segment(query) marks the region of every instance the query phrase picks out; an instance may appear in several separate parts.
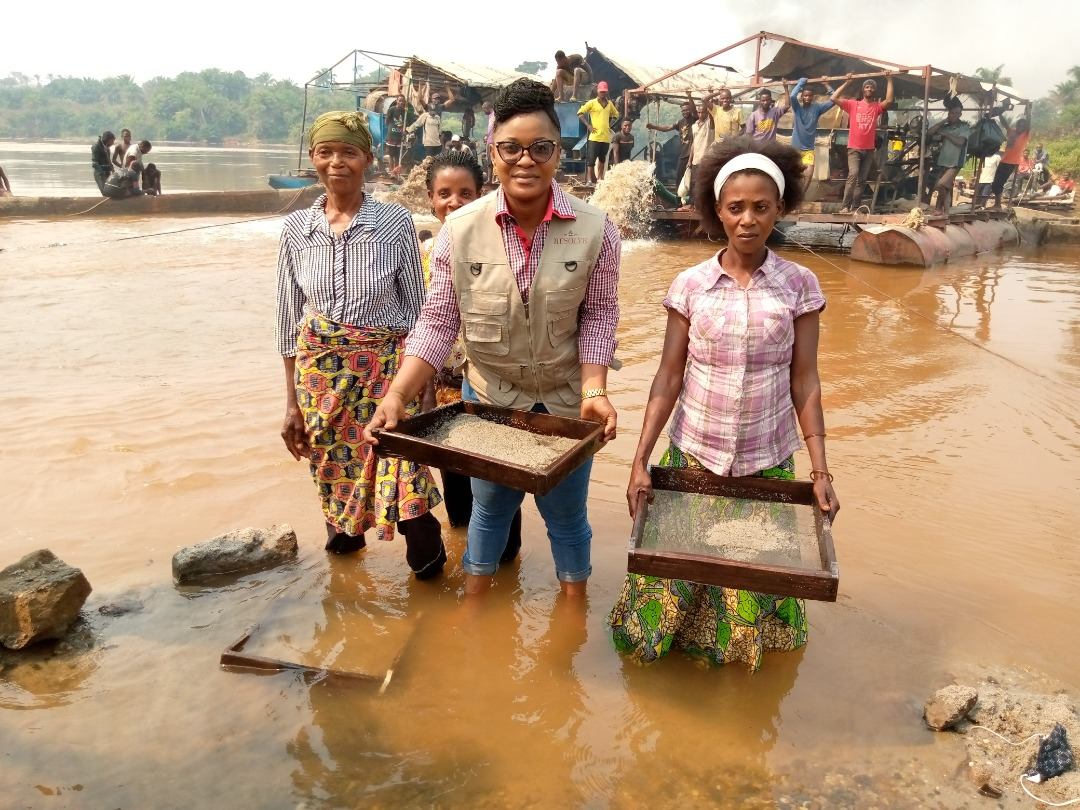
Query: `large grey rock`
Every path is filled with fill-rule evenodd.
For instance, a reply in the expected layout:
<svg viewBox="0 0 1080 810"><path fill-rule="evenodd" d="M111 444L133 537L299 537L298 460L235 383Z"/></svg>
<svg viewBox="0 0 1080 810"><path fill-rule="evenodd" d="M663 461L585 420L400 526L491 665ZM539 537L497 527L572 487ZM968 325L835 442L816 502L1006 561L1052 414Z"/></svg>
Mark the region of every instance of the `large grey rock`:
<svg viewBox="0 0 1080 810"><path fill-rule="evenodd" d="M950 685L938 690L926 703L924 707L924 717L927 724L931 729L939 731L951 728L961 721L975 705L978 699L978 693L974 688L957 685Z"/></svg>
<svg viewBox="0 0 1080 810"><path fill-rule="evenodd" d="M46 548L27 555L16 563L0 571L0 645L12 649L20 649L38 641L61 638L75 620L92 589L86 578L80 570L66 564Z"/></svg>
<svg viewBox="0 0 1080 810"><path fill-rule="evenodd" d="M248 528L233 531L199 544L182 549L175 554L172 560L173 580L178 584L195 581L203 578L225 574L239 574L265 570L296 559L298 552L297 537L289 524L274 525L268 529Z"/></svg>

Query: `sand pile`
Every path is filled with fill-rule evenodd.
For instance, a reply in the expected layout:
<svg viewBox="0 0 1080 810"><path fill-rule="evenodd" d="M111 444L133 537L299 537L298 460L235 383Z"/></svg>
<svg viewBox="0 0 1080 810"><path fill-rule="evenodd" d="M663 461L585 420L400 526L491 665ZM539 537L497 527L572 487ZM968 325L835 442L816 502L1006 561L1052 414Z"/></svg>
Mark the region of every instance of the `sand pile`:
<svg viewBox="0 0 1080 810"><path fill-rule="evenodd" d="M756 514L748 517L730 519L716 523L708 530L703 539L704 543L716 549L719 555L728 559L741 560L753 560L768 552L784 552L798 556L798 546L790 532L783 529L770 519L767 514Z"/></svg>
<svg viewBox="0 0 1080 810"><path fill-rule="evenodd" d="M623 238L641 238L647 235L652 225L652 212L655 206L654 187L654 165L646 161L625 161L609 169L588 202L606 211L613 222L620 228Z"/></svg>
<svg viewBox="0 0 1080 810"><path fill-rule="evenodd" d="M543 469L572 449L578 443L574 439L536 434L514 427L486 420L472 414L461 414L443 422L424 438L449 447L477 452L494 459L534 469Z"/></svg>
<svg viewBox="0 0 1080 810"><path fill-rule="evenodd" d="M426 189L426 177L427 167L433 158L425 157L422 162L414 166L402 185L390 191L376 193L375 198L381 202L400 204L412 212L422 214L430 212L432 206Z"/></svg>

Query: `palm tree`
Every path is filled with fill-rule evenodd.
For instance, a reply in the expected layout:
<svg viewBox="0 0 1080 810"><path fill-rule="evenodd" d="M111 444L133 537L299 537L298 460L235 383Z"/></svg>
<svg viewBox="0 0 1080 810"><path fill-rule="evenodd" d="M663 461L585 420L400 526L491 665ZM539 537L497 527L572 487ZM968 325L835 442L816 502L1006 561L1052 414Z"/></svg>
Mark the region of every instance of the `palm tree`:
<svg viewBox="0 0 1080 810"><path fill-rule="evenodd" d="M992 69L979 66L975 71L975 77L984 82L1007 86L1012 86L1012 81L1011 77L1003 76L1004 64L1000 64Z"/></svg>

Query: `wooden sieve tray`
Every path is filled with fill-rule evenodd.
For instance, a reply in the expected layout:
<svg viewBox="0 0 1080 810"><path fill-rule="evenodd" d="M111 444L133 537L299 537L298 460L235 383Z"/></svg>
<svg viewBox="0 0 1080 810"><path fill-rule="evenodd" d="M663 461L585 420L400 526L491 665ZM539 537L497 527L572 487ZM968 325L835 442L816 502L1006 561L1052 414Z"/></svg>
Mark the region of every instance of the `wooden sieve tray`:
<svg viewBox="0 0 1080 810"><path fill-rule="evenodd" d="M813 510L820 565L811 568L757 563L727 559L718 556L678 551L641 548L649 505L643 494L638 501L628 552L628 572L780 595L825 601L836 601L839 577L829 517L816 506L811 482L745 477L723 477L704 470L654 467L649 470L654 490L664 490L801 505Z"/></svg>
<svg viewBox="0 0 1080 810"><path fill-rule="evenodd" d="M548 414L461 401L440 407L428 412L401 421L393 431L377 430L373 432L379 442L376 452L382 455L402 458L434 467L494 482L512 488L539 495L547 493L601 448L604 426L597 423ZM573 448L545 468L532 468L495 459L483 454L482 449L470 450L449 447L424 438L444 421L460 414L469 414L534 433L574 439L578 442Z"/></svg>

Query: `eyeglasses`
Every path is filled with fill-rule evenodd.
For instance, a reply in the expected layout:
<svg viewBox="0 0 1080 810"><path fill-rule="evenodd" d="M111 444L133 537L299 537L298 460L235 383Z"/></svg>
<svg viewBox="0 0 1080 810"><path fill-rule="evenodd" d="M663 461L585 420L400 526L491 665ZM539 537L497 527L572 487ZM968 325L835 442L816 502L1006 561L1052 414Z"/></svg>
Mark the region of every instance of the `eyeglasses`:
<svg viewBox="0 0 1080 810"><path fill-rule="evenodd" d="M514 141L502 141L495 144L496 150L501 159L508 164L516 164L521 158L523 154L527 152L535 163L542 164L550 160L557 150L557 145L553 140L546 139L536 141L526 147Z"/></svg>

